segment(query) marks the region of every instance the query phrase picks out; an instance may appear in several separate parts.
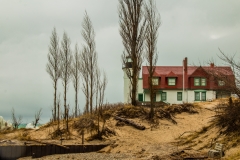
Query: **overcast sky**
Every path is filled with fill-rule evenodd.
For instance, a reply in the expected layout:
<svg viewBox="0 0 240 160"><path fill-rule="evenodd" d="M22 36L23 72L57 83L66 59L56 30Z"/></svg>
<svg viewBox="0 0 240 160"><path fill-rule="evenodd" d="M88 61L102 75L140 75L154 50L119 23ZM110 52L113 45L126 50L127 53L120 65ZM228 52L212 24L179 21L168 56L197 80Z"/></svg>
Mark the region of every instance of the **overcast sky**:
<svg viewBox="0 0 240 160"><path fill-rule="evenodd" d="M118 14L117 10L118 4L118 0L50 0L0 0L0 115L6 119L10 119L11 113L11 108L15 109L17 115L23 115L23 123L32 122L35 112L41 108L43 108L42 123L47 122L51 116L51 107L53 104L53 88L51 79L46 71L47 56L51 32L55 26L58 34L61 39L64 31L66 31L70 38L73 47L77 42L81 49L83 41L81 35L83 16L86 10L92 21L96 34L96 50L97 50L99 66L106 71L108 78L108 83L106 91L106 97L108 102L112 103L119 102L123 102L123 76L121 60L120 58L123 51L123 47L121 38L119 34ZM158 65L181 65L184 57L188 57L189 64L196 64L205 63L212 58L218 65L222 65L217 56L219 54L218 47L226 53L240 55L240 0L168 0L157 0L157 8L161 16L161 26L159 30L158 45L157 45L159 56ZM74 105L74 94L72 84L70 84L67 96L67 101L72 108ZM80 107L83 108L85 101L82 92L79 98ZM62 104L63 102L63 90L59 87ZM62 85L60 81L59 86Z"/></svg>

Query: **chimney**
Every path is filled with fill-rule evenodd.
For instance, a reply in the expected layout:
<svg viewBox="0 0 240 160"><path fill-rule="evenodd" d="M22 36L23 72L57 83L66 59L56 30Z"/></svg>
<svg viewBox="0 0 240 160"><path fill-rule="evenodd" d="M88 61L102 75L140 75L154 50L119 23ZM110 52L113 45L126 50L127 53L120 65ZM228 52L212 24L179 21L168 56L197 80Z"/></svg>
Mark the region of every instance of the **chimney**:
<svg viewBox="0 0 240 160"><path fill-rule="evenodd" d="M214 67L214 63L210 63L210 67L213 68Z"/></svg>
<svg viewBox="0 0 240 160"><path fill-rule="evenodd" d="M187 73L188 64L187 61L187 57L185 57L185 59L183 61L184 73Z"/></svg>

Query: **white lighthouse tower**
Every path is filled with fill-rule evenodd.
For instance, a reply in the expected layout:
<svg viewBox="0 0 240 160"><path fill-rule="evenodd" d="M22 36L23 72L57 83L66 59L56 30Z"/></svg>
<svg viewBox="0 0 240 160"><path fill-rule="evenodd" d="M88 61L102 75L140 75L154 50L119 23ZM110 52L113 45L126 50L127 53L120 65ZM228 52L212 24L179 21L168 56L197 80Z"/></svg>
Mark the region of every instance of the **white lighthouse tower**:
<svg viewBox="0 0 240 160"><path fill-rule="evenodd" d="M131 103L130 96L130 89L131 91L130 86L131 88L130 80L128 74L132 74L132 60L130 56L129 56L127 57L126 58L126 62L123 67L122 69L124 73L124 78L123 76L124 80L124 103Z"/></svg>

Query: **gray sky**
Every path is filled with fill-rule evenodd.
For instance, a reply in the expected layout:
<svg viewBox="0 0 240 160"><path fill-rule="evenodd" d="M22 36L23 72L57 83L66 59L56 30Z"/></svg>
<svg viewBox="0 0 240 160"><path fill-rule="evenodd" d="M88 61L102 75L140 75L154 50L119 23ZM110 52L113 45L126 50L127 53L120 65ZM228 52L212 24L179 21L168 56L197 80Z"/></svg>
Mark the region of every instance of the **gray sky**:
<svg viewBox="0 0 240 160"><path fill-rule="evenodd" d="M77 43L81 47L82 42L81 31L81 25L85 9L92 21L96 34L96 48L98 55L99 66L106 71L108 78L108 83L106 93L107 101L111 103L123 101L123 77L122 66L120 58L123 50L122 40L119 34L118 14L117 12L118 0L57 0L53 1L45 0L10 0L0 0L0 116L10 120L11 108L14 108L17 114L24 117L23 123L32 122L35 112L41 108L43 108L42 123L47 122L51 115L51 107L53 104L53 91L52 82L46 70L48 47L52 30L55 26L61 39L64 31L66 31L71 39L72 47ZM161 27L159 28L158 49L159 54L158 65L181 65L184 57L188 57L189 63L193 64L205 63L212 58L217 64L222 65L217 56L219 54L218 47L228 54L240 54L240 0L194 0L157 0L157 7L161 17ZM70 84L67 97L67 101L72 108L74 104L74 94L72 84ZM82 92L79 98L81 109L85 102ZM59 92L63 93L61 86L61 81L59 84ZM61 99L63 99L63 94L61 94Z"/></svg>

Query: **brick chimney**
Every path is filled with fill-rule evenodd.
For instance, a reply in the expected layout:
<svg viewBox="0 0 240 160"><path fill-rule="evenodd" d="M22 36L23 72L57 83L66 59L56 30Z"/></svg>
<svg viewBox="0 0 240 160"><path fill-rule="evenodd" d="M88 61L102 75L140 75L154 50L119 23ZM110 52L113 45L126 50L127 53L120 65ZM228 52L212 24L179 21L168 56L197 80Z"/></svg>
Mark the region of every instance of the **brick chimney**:
<svg viewBox="0 0 240 160"><path fill-rule="evenodd" d="M214 67L214 63L210 63L210 67L213 68Z"/></svg>
<svg viewBox="0 0 240 160"><path fill-rule="evenodd" d="M185 59L183 61L184 72L186 75L188 66L187 58L186 56Z"/></svg>

